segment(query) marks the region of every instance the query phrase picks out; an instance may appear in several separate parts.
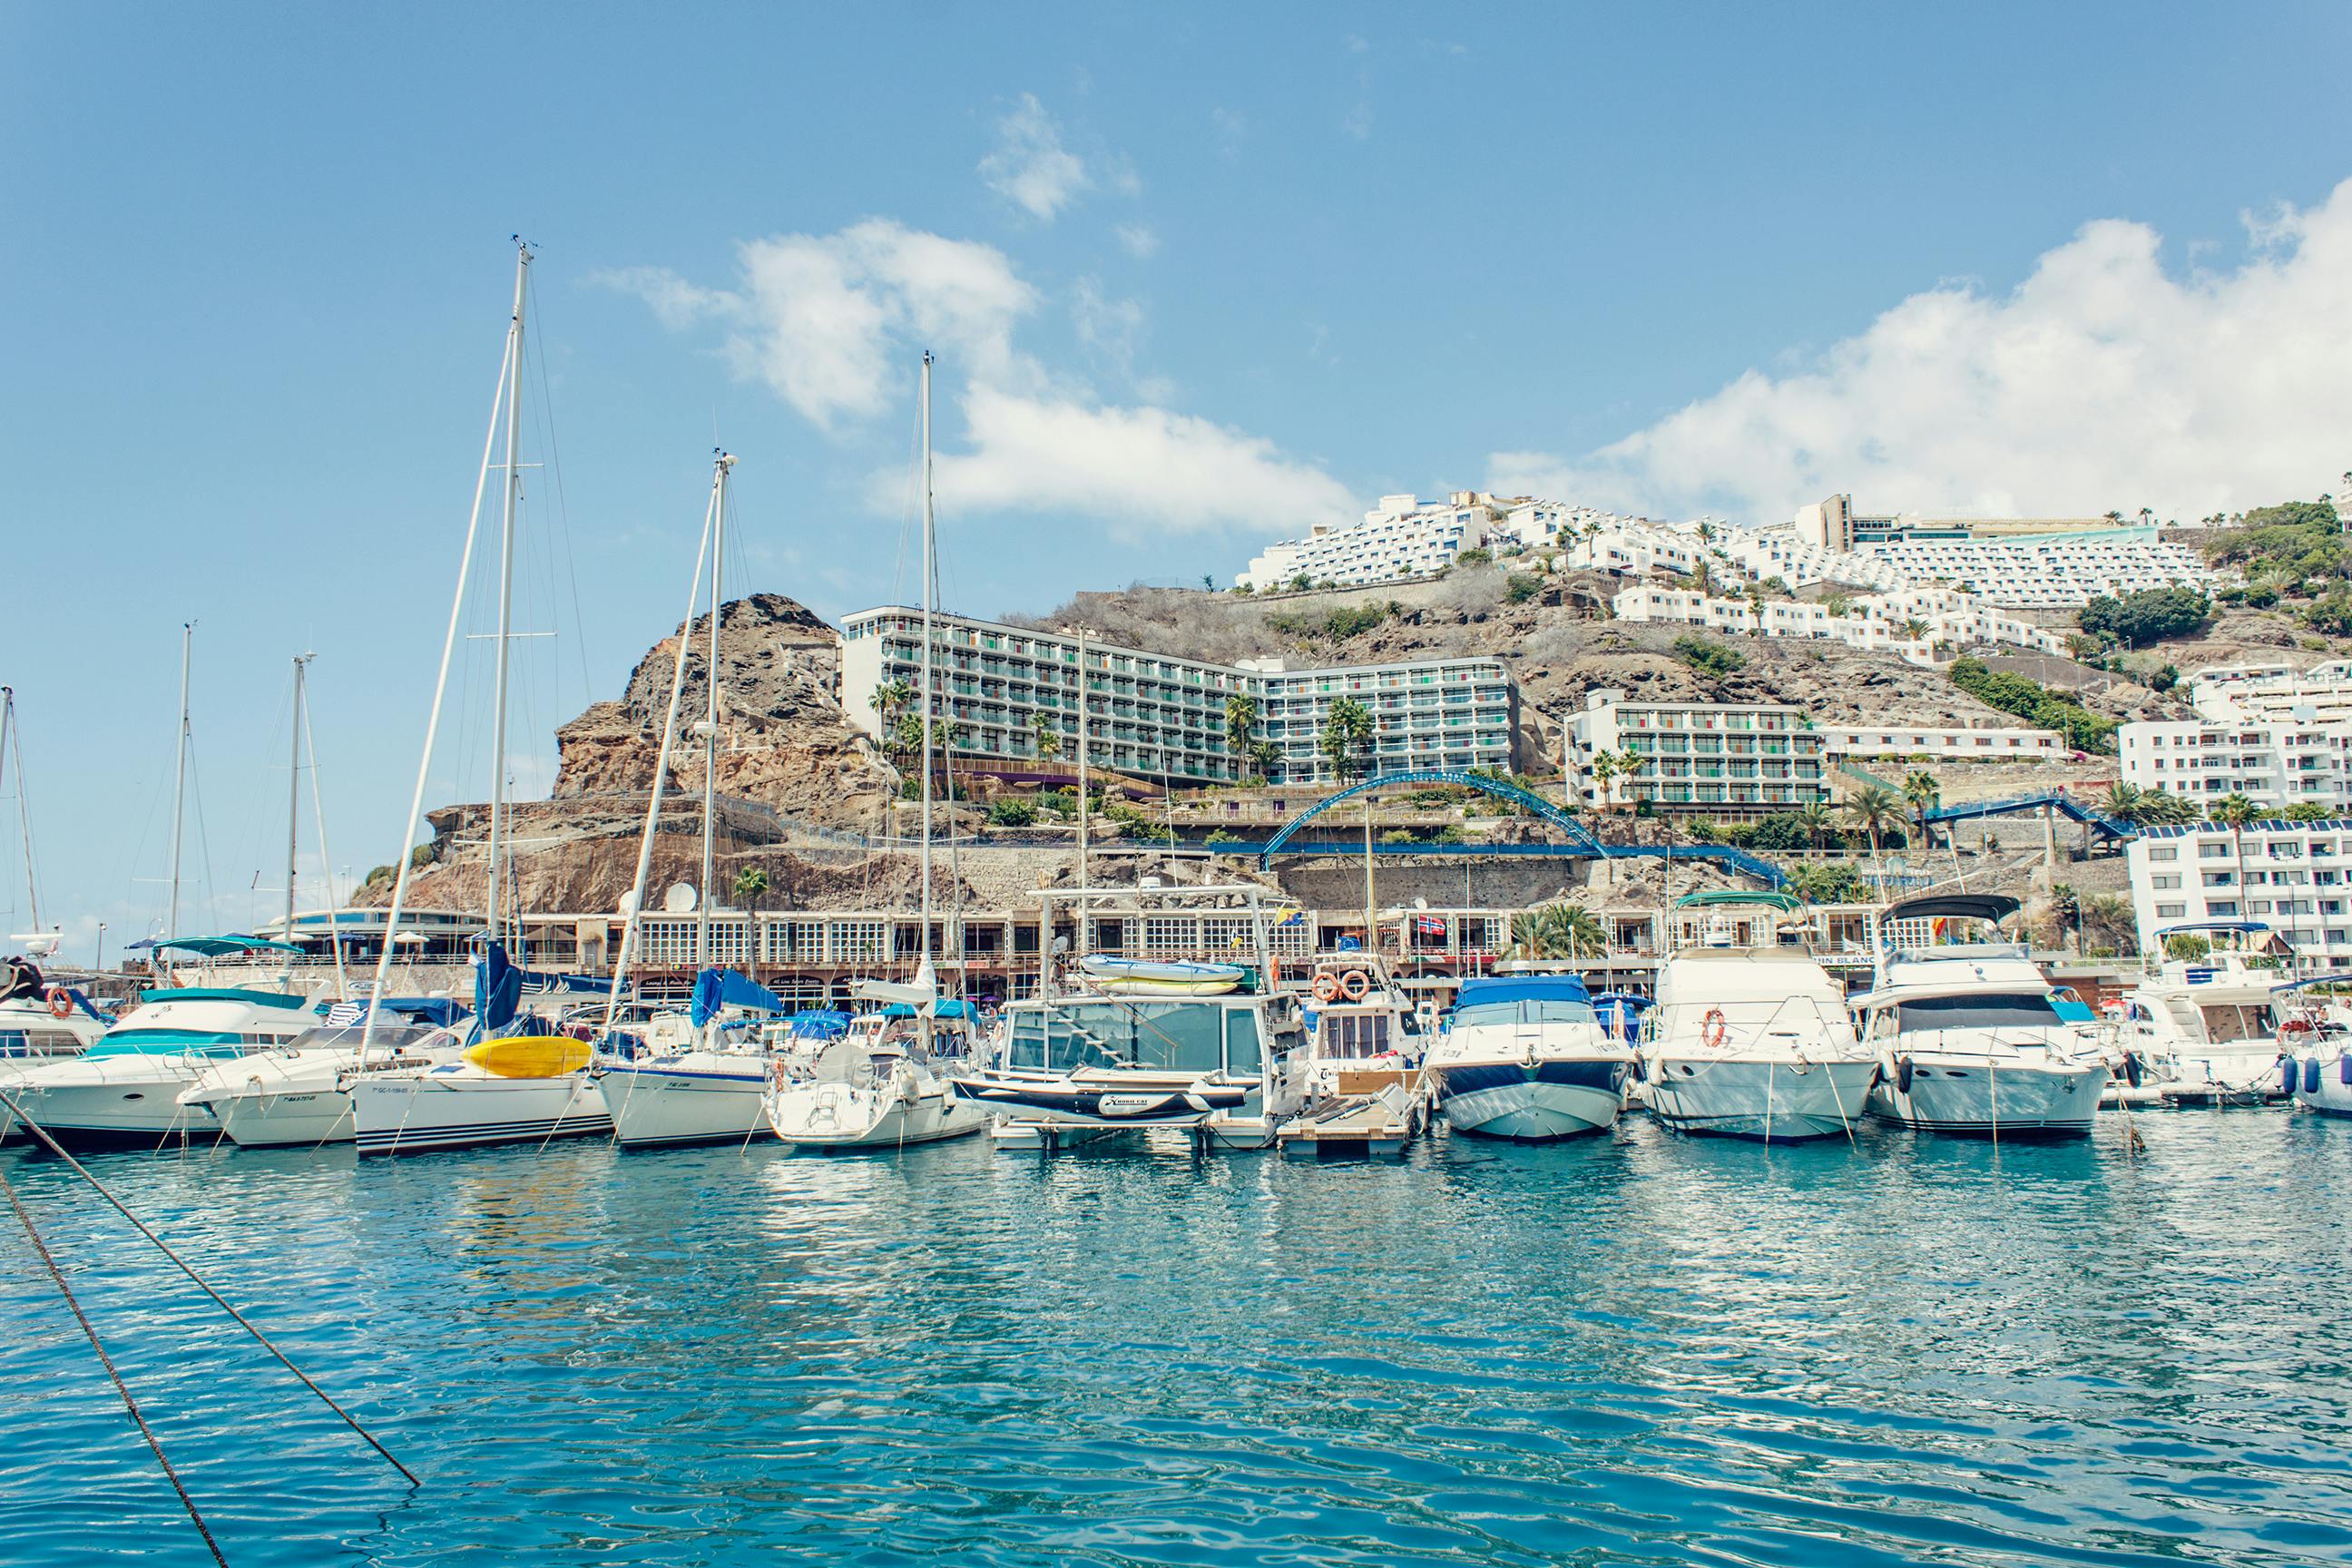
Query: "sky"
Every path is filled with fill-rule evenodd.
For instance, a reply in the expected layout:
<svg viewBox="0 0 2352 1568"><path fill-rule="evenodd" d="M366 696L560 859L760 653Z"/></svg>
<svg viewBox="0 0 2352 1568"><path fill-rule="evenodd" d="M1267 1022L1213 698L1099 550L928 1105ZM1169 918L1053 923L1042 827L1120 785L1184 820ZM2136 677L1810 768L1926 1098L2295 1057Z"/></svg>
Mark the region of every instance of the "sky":
<svg viewBox="0 0 2352 1568"><path fill-rule="evenodd" d="M509 772L526 795L553 776L553 727L620 684L682 610L716 443L736 453L728 590L782 592L829 616L909 595L918 356L932 349L941 573L950 606L982 615L1048 609L1079 588L1229 579L1265 544L1397 493L1489 488L1675 518L1706 510L1759 523L1835 491L1874 511L2194 516L2342 488L2352 326L2352 147L2343 96L2308 84L2352 39L2343 5L1573 6L51 6L0 0L0 531L7 565L0 680L15 688L43 923L77 956L160 927L165 900L182 624L195 621L186 927L247 927L284 900L290 659L307 651L327 851L304 805L301 903L398 852L510 309L514 234L534 244ZM495 507L472 584L427 804L488 795ZM32 922L15 823L0 830L0 920Z"/></svg>

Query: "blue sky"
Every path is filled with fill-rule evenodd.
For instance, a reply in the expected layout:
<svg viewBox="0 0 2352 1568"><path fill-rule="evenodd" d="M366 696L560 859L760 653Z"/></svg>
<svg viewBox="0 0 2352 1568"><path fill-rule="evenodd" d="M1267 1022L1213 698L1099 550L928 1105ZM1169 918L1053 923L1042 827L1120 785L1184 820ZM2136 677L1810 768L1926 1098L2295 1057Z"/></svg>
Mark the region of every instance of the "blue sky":
<svg viewBox="0 0 2352 1568"><path fill-rule="evenodd" d="M1834 489L1873 506L2191 514L2336 485L2352 209L2344 108L2309 75L2352 40L2344 7L1493 7L478 8L41 7L0 7L0 496L12 580L0 671L19 695L47 922L118 941L158 914L179 622L199 619L195 724L217 918L263 909L283 814L286 661L310 648L334 863L389 859L413 770L508 304L510 232L536 240L540 342L560 463L535 477L519 624L560 634L525 646L518 777L544 780L553 724L602 694L677 617L714 434L740 456L735 581L839 613L899 592L916 351L940 351L940 508L950 600L979 613L1048 607L1076 587L1230 574L1265 542L1391 491L1508 485L1675 516L1706 506L1764 521ZM458 715L435 798L485 794L481 724Z"/></svg>

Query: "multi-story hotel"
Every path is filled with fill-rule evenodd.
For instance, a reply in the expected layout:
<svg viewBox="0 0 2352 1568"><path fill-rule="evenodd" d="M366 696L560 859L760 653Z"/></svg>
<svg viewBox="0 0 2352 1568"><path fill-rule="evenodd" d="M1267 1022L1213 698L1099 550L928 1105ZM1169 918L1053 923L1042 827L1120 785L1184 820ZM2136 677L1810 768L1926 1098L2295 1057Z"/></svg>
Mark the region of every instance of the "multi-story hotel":
<svg viewBox="0 0 2352 1568"><path fill-rule="evenodd" d="M1039 731L1056 737L1055 775L1075 764L1078 751L1079 679L1085 671L1089 764L1139 777L1192 784L1231 782L1260 772L1249 757L1234 755L1226 730L1227 700L1240 694L1254 703L1259 720L1252 736L1274 748L1269 783L1312 783L1334 778L1318 742L1332 703L1351 697L1370 713L1374 733L1367 763L1374 772L1400 766L1511 767L1517 690L1500 661L1477 658L1293 671L1276 659L1229 667L1086 640L1072 633L1049 633L935 612L933 618L935 712L940 722L953 727L957 763L1016 776L1046 763ZM886 723L874 694L903 680L910 699L921 682L919 609L890 605L853 614L843 622L840 700L847 716L878 742Z"/></svg>
<svg viewBox="0 0 2352 1568"><path fill-rule="evenodd" d="M2352 724L2249 719L2233 721L2135 721L2119 727L2120 777L2127 784L2185 797L2204 806L2226 794L2242 794L2266 810L2315 802L2336 811L2352 800Z"/></svg>
<svg viewBox="0 0 2352 1568"><path fill-rule="evenodd" d="M1831 799L1824 773L1824 738L1797 706L1631 701L1621 691L1603 689L1588 692L1585 708L1566 718L1565 770L1589 805L1649 801L1656 810L1741 818L1784 811ZM1604 784L1594 765L1603 753L1620 757L1629 751L1640 757L1640 766Z"/></svg>
<svg viewBox="0 0 2352 1568"><path fill-rule="evenodd" d="M2352 821L2332 820L2315 824L2259 821L2236 833L2213 823L2147 827L2126 846L2126 855L2142 951L2154 949L2162 930L2210 922L2255 922L2265 925L2294 950L2299 973L2352 969Z"/></svg>
<svg viewBox="0 0 2352 1568"><path fill-rule="evenodd" d="M1424 503L1411 494L1384 496L1360 523L1336 527L1319 525L1303 538L1277 542L1255 559L1235 583L1257 592L1276 591L1298 582L1360 585L1426 574L1450 566L1463 549L1484 543L1504 516L1494 497L1483 492L1454 492L1447 501Z"/></svg>
<svg viewBox="0 0 2352 1568"><path fill-rule="evenodd" d="M2191 704L2201 717L2221 723L2255 720L2352 724L2352 660L2336 660L2299 670L2284 662L2202 668L2192 672L2186 681Z"/></svg>

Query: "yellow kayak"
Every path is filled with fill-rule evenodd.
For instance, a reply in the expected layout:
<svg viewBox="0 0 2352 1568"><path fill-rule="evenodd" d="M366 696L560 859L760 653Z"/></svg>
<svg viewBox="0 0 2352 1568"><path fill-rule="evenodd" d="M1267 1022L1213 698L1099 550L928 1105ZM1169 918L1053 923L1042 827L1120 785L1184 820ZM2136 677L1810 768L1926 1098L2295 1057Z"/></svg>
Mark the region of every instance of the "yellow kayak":
<svg viewBox="0 0 2352 1568"><path fill-rule="evenodd" d="M484 1071L502 1078L551 1078L577 1071L588 1066L593 1053L589 1043L561 1036L530 1036L497 1038L477 1044L465 1051L466 1062Z"/></svg>

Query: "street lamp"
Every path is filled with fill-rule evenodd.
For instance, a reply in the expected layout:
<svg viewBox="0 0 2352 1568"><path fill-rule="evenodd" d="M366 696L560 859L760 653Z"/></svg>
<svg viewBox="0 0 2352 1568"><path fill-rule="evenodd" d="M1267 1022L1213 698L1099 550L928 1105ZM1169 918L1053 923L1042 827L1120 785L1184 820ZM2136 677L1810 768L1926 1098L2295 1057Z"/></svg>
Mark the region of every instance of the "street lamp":
<svg viewBox="0 0 2352 1568"><path fill-rule="evenodd" d="M100 921L97 925L97 949L93 967L93 973L103 973L103 952L104 937L107 927L106 921Z"/></svg>

